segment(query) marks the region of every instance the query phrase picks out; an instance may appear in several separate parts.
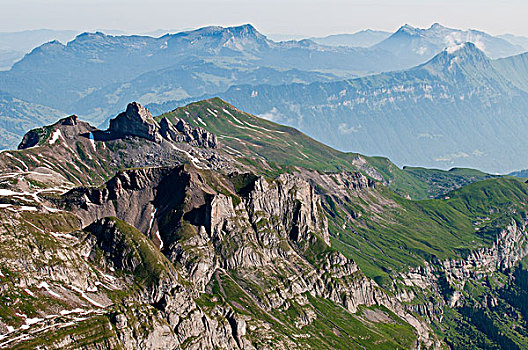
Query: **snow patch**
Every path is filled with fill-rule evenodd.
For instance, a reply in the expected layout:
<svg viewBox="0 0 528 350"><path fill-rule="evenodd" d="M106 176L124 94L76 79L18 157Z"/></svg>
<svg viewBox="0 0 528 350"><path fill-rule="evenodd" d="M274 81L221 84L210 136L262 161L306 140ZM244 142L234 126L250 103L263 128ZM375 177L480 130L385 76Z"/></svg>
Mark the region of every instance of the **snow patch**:
<svg viewBox="0 0 528 350"><path fill-rule="evenodd" d="M243 125L243 123L239 120L232 114L227 110L225 109L223 109L224 112L230 116L238 123L241 125Z"/></svg>
<svg viewBox="0 0 528 350"><path fill-rule="evenodd" d="M461 44L454 45L447 48L446 51L449 54L453 54L458 51L464 48L465 47L465 43L461 43Z"/></svg>
<svg viewBox="0 0 528 350"><path fill-rule="evenodd" d="M15 157L11 154L9 153L5 153L7 156L17 161L23 165L25 169L25 171L28 171L29 169L27 165L22 161L19 159ZM22 170L21 168L20 170Z"/></svg>
<svg viewBox="0 0 528 350"><path fill-rule="evenodd" d="M39 210L35 207L29 206L22 206L21 205L20 210L25 211L36 211Z"/></svg>
<svg viewBox="0 0 528 350"><path fill-rule="evenodd" d="M15 195L19 195L21 194L7 189L0 189L0 196L8 196Z"/></svg>
<svg viewBox="0 0 528 350"><path fill-rule="evenodd" d="M61 295L58 294L52 290L51 289L48 283L44 281L43 281L36 287L40 289L45 289L48 293L57 298L61 298Z"/></svg>
<svg viewBox="0 0 528 350"><path fill-rule="evenodd" d="M83 298L90 303L95 306L100 308L104 308L104 306L96 301L87 296L86 293L79 289L73 286L70 286L70 288L80 294L81 294L82 298Z"/></svg>
<svg viewBox="0 0 528 350"><path fill-rule="evenodd" d="M77 309L68 310L64 310L60 311L60 314L64 316L67 315L74 313L82 313L86 310L79 308L75 308Z"/></svg>
<svg viewBox="0 0 528 350"><path fill-rule="evenodd" d="M157 208L154 208L154 210L151 214L151 219L149 224L149 228L147 232L149 236L150 234L154 223L155 217L155 213L156 215Z"/></svg>
<svg viewBox="0 0 528 350"><path fill-rule="evenodd" d="M217 113L216 113L210 109L208 108L207 107L207 111L213 115L215 117L217 117Z"/></svg>
<svg viewBox="0 0 528 350"><path fill-rule="evenodd" d="M162 240L160 235L159 230L156 230L155 235L160 242L160 246L159 248L160 250L163 249L164 244Z"/></svg>
<svg viewBox="0 0 528 350"><path fill-rule="evenodd" d="M57 238L66 238L71 239L76 238L70 234L66 234L53 232L50 232L51 235Z"/></svg>
<svg viewBox="0 0 528 350"><path fill-rule="evenodd" d="M52 135L52 136L49 141L49 144L52 145L62 136L61 133L60 129L56 129Z"/></svg>
<svg viewBox="0 0 528 350"><path fill-rule="evenodd" d="M199 117L197 117L197 119L202 125L207 126L207 124Z"/></svg>
<svg viewBox="0 0 528 350"><path fill-rule="evenodd" d="M27 318L25 321L26 324L29 325L31 325L42 321L45 319L39 318Z"/></svg>

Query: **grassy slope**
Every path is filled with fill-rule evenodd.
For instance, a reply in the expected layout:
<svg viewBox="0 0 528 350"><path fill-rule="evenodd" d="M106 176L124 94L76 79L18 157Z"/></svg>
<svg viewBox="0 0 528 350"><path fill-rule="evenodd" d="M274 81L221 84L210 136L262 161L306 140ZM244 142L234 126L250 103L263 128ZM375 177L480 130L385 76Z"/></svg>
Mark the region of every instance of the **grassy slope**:
<svg viewBox="0 0 528 350"><path fill-rule="evenodd" d="M417 201L406 200L382 188L378 194L369 194L370 198L363 197L358 201L361 205L344 204L343 210L355 211L364 214L352 222L347 222L343 212L337 212L337 217L330 221L330 229L334 236L333 245L358 263L365 274L376 279L379 283L383 284L391 271L421 264L422 260L457 258L465 256L468 251L492 245L499 231L514 219L520 221L528 211L528 185L513 179L502 178L482 181L471 184L447 194L444 199ZM387 198L392 198L394 204L385 207L382 213L369 212L371 207L383 205Z"/></svg>
<svg viewBox="0 0 528 350"><path fill-rule="evenodd" d="M195 126L202 127L216 134L222 143L230 147L224 151L236 155L242 155L245 163L267 171L272 174L288 170L298 166L327 172L340 171L360 171L368 175L379 174L390 184L391 189L402 195L409 195L414 199L423 199L428 198L433 190L430 185L414 172L406 171L399 168L387 159L382 157L367 157L354 153L344 153L327 146L307 136L293 128L280 125L273 122L243 112L218 98L214 98L184 106L157 118L166 117L173 122L180 118L185 120ZM454 181L449 172L438 181L446 179L449 183ZM466 174L458 173L456 178L466 178ZM469 177L474 180L476 173L470 172ZM240 153L232 152L232 148ZM465 183L472 182L465 179Z"/></svg>

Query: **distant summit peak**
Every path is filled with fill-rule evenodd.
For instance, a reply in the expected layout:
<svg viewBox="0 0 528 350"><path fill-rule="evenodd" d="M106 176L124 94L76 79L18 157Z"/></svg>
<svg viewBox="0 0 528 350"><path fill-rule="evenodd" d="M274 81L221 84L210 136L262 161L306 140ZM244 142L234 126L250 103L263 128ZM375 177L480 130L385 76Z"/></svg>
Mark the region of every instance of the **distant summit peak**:
<svg viewBox="0 0 528 350"><path fill-rule="evenodd" d="M399 30L401 31L408 32L415 32L417 28L407 23L405 23L405 24L401 26Z"/></svg>
<svg viewBox="0 0 528 350"><path fill-rule="evenodd" d="M412 36L419 35L419 29L416 28L411 25L407 24L405 24L399 28L393 35L393 36L408 35L406 36L410 35Z"/></svg>
<svg viewBox="0 0 528 350"><path fill-rule="evenodd" d="M463 42L465 43L456 44L446 48L445 50L447 53L452 55L458 53L459 51L466 50L467 43L468 44L474 45L473 44Z"/></svg>
<svg viewBox="0 0 528 350"><path fill-rule="evenodd" d="M452 73L456 72L459 68L468 69L472 71L476 69L482 69L484 70L489 69L490 60L483 51L482 51L474 44L470 42L465 42L463 43L457 44L446 48L426 63L418 67L419 70L422 67L434 72L448 72Z"/></svg>
<svg viewBox="0 0 528 350"><path fill-rule="evenodd" d="M481 51L474 43L470 42L465 42L457 44L448 47L444 50L447 54L457 56L468 55L474 55L476 54L485 56L484 52Z"/></svg>
<svg viewBox="0 0 528 350"><path fill-rule="evenodd" d="M95 31L97 32L83 32L76 36L76 39L83 39L99 37L104 37L108 36L108 35L100 31Z"/></svg>
<svg viewBox="0 0 528 350"><path fill-rule="evenodd" d="M215 26L208 26L184 32L177 34L196 35L215 35L224 33L228 32L236 35L257 36L264 36L251 24L244 24L242 25L229 27Z"/></svg>
<svg viewBox="0 0 528 350"><path fill-rule="evenodd" d="M437 22L436 22L432 24L430 28L431 29L445 29L446 27Z"/></svg>

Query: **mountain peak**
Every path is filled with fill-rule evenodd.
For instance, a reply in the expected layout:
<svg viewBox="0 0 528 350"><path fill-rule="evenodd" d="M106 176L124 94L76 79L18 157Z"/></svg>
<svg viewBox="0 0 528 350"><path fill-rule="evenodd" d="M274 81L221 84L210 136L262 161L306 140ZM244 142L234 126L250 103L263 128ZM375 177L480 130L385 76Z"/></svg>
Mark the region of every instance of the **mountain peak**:
<svg viewBox="0 0 528 350"><path fill-rule="evenodd" d="M448 28L444 26L437 22L433 23L429 29L432 30L444 29Z"/></svg>
<svg viewBox="0 0 528 350"><path fill-rule="evenodd" d="M490 60L483 51L482 51L474 44L470 42L466 42L448 47L424 64L418 67L418 69L425 68L434 72L446 72L453 73L461 69L467 70L484 69L484 71L491 68L487 65L491 65Z"/></svg>
<svg viewBox="0 0 528 350"><path fill-rule="evenodd" d="M474 43L470 42L464 42L459 44L453 45L444 49L444 50L448 55L457 56L469 56L467 55L473 56L477 55L478 56L482 56L487 58L483 51L480 50Z"/></svg>
<svg viewBox="0 0 528 350"><path fill-rule="evenodd" d="M84 32L76 36L74 40L88 40L96 38L100 38L108 36L108 35L100 31L95 31L97 32Z"/></svg>
<svg viewBox="0 0 528 350"><path fill-rule="evenodd" d="M398 32L413 33L415 33L417 30L417 28L413 26L408 24L405 24L399 28Z"/></svg>
<svg viewBox="0 0 528 350"><path fill-rule="evenodd" d="M158 139L158 135L159 125L154 120L150 112L140 104L136 102L133 102L128 104L126 111L121 113L114 118L110 120L108 131L112 134L119 137L126 136L136 136L148 139L154 141Z"/></svg>
<svg viewBox="0 0 528 350"><path fill-rule="evenodd" d="M253 25L249 24L244 24L239 26L226 27L218 26L209 26L175 34L176 35L190 35L194 36L207 35L217 35L226 33L230 33L237 36L244 36L248 37L251 36L264 37Z"/></svg>

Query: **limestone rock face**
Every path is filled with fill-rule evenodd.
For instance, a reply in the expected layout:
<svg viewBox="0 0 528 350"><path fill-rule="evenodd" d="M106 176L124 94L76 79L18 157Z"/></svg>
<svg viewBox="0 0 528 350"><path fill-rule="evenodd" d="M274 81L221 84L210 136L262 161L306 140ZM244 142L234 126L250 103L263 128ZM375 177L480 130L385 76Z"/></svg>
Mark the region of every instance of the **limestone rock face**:
<svg viewBox="0 0 528 350"><path fill-rule="evenodd" d="M160 128L148 110L137 102L132 102L127 107L126 111L121 113L113 119L111 119L108 131L115 137L135 136L147 139L153 141L160 141L161 139L159 132Z"/></svg>
<svg viewBox="0 0 528 350"><path fill-rule="evenodd" d="M162 118L159 124L154 119L149 111L137 102L132 102L127 107L126 111L111 119L108 133L113 137L119 138L129 136L133 136L143 138L151 141L160 142L164 139L168 141L179 143L184 142L196 147L213 148L217 148L217 141L215 135L200 127L195 127L180 119L174 126L167 118Z"/></svg>
<svg viewBox="0 0 528 350"><path fill-rule="evenodd" d="M383 305L415 327L422 343L434 345L427 327L381 290L375 283L364 276L354 262L335 250L331 250L327 219L323 212L320 197L313 186L302 176L283 174L272 180L257 176L244 178L247 182L241 191L234 188L230 178L183 166L176 168L156 168L128 170L120 173L102 188L81 190L70 194L71 203L78 208L73 210L88 223L110 213L132 224L155 242L170 262L182 268L179 274L192 284L194 293L207 293L214 282L235 273L241 283L258 283L259 288L250 296L267 312L286 307L291 303L306 303L306 294L333 301L355 314L361 306ZM244 320L229 310L216 307L214 312L231 321L224 325L214 325L214 317L208 319L211 329L219 329L220 334L209 334L210 338L200 337L203 315L198 311L183 311L177 304L187 297L184 293L176 298L169 293L159 290L148 294L158 296L147 299L160 304L171 325L177 324L176 333L182 342L185 337L201 339L211 346L217 341L224 345L246 347ZM371 186L366 179L354 174L347 174L340 181L357 190ZM299 319L300 323L311 322L309 317ZM118 259L122 264L133 265L128 260ZM181 321L182 313L187 315ZM192 305L185 307L194 310Z"/></svg>

